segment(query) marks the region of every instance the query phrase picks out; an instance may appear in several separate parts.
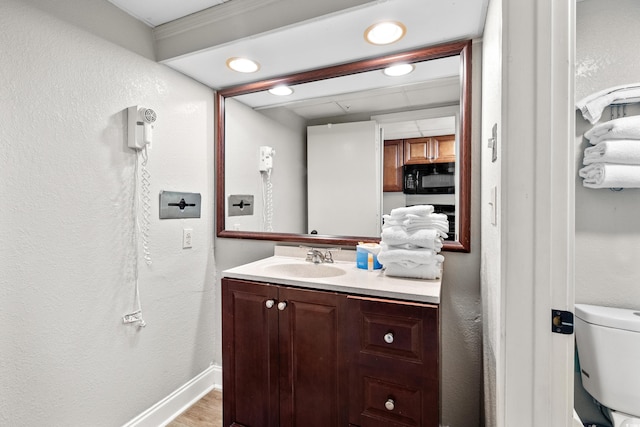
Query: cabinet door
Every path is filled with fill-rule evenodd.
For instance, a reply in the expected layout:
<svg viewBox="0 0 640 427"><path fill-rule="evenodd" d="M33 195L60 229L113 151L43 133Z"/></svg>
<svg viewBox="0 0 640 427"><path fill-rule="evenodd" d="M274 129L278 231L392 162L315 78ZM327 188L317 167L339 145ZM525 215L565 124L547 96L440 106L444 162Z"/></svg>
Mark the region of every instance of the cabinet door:
<svg viewBox="0 0 640 427"><path fill-rule="evenodd" d="M342 331L346 326L345 312L346 296L327 292L286 288L279 288L279 302L286 302L286 308L279 312L280 346L280 398L281 404L280 426L285 427L340 427L348 424L348 377L345 339Z"/></svg>
<svg viewBox="0 0 640 427"><path fill-rule="evenodd" d="M430 137L406 139L404 143L404 164L420 164L454 162L456 162L455 151L455 135L451 135L446 135Z"/></svg>
<svg viewBox="0 0 640 427"><path fill-rule="evenodd" d="M437 154L436 158L434 162L437 163L455 162L456 160L455 139L455 135L446 135L433 138L437 146Z"/></svg>
<svg viewBox="0 0 640 427"><path fill-rule="evenodd" d="M404 140L404 164L422 164L431 162L432 142L431 138L426 137L424 138L413 138Z"/></svg>
<svg viewBox="0 0 640 427"><path fill-rule="evenodd" d="M223 354L223 423L224 427L233 426L260 427L279 426L278 339L277 287L273 286L222 278L222 332ZM273 308L267 308L266 301L274 301Z"/></svg>
<svg viewBox="0 0 640 427"><path fill-rule="evenodd" d="M388 140L384 142L384 153L383 157L384 161L383 180L383 192L403 192L403 179L404 141L399 139L400 140Z"/></svg>
<svg viewBox="0 0 640 427"><path fill-rule="evenodd" d="M414 426L437 427L439 423L439 344L438 307L433 305L367 298L349 297L348 308L353 335L350 339L353 365L350 375L350 422L361 427L387 427Z"/></svg>

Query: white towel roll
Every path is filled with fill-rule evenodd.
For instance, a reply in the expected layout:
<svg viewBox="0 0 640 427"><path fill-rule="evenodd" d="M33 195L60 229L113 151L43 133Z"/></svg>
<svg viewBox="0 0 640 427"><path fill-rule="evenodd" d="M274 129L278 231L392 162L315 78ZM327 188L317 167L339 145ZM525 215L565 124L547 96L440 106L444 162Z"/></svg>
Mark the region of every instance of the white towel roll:
<svg viewBox="0 0 640 427"><path fill-rule="evenodd" d="M640 140L631 140L626 139L622 140L606 140L599 143L597 145L586 148L584 153L583 164L588 165L594 163L607 163L630 164L640 165Z"/></svg>
<svg viewBox="0 0 640 427"><path fill-rule="evenodd" d="M593 163L579 170L580 177L584 178L583 185L589 188L640 188L640 165L631 165L600 163Z"/></svg>
<svg viewBox="0 0 640 427"><path fill-rule="evenodd" d="M434 260L438 260L441 255L437 255L436 251L432 249L421 248L419 249L407 249L390 246L384 243L381 243L381 250L378 255L378 261L383 265L390 263L403 263L407 265L416 264L426 264L434 262Z"/></svg>
<svg viewBox="0 0 640 427"><path fill-rule="evenodd" d="M388 265L385 265L384 274L388 276L409 278L416 279L431 280L440 278L442 273L442 263L440 262L424 265L419 265L412 267L405 267L399 264L392 263Z"/></svg>
<svg viewBox="0 0 640 427"><path fill-rule="evenodd" d="M390 217L397 219L405 216L408 214L412 214L420 216L428 216L434 212L434 207L431 205L414 205L416 206L403 207L392 209L390 213Z"/></svg>
<svg viewBox="0 0 640 427"><path fill-rule="evenodd" d="M613 87L602 90L586 97L576 103L576 107L581 111L584 118L593 124L600 120L602 113L606 107L613 103L622 101L629 102L635 102L640 101L640 83L631 84Z"/></svg>
<svg viewBox="0 0 640 427"><path fill-rule="evenodd" d="M588 139L591 144L594 145L604 140L621 139L640 139L640 116L630 116L616 119L601 123L584 133L585 138Z"/></svg>
<svg viewBox="0 0 640 427"><path fill-rule="evenodd" d="M440 250L442 247L442 237L447 237L445 232L445 236L442 236L440 231L435 229L420 229L413 232L409 232L403 227L396 226L383 229L381 235L382 242L392 246L398 246L408 244L414 247L419 247Z"/></svg>
<svg viewBox="0 0 640 427"><path fill-rule="evenodd" d="M382 227L383 230L392 227L404 227L407 231L412 232L421 229L435 229L446 234L449 230L449 224L446 214L434 213L426 217L411 214L407 214L405 218L393 218L389 215L383 215L384 223Z"/></svg>

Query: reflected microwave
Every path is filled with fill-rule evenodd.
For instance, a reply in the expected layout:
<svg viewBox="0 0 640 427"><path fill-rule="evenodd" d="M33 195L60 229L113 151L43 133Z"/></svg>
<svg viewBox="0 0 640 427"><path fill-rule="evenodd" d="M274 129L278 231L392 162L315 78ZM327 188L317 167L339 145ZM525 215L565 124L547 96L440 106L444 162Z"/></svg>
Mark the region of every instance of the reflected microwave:
<svg viewBox="0 0 640 427"><path fill-rule="evenodd" d="M446 163L437 163L410 165L403 165L403 192L406 194L455 194L455 162L450 162Z"/></svg>

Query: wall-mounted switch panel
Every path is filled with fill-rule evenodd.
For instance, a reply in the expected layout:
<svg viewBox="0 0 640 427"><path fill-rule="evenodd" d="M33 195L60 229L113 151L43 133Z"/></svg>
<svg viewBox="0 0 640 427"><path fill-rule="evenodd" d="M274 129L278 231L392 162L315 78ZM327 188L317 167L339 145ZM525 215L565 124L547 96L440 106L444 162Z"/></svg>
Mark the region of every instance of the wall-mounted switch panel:
<svg viewBox="0 0 640 427"><path fill-rule="evenodd" d="M228 216L240 216L253 215L254 205L254 195L230 195L228 205Z"/></svg>
<svg viewBox="0 0 640 427"><path fill-rule="evenodd" d="M193 229L189 228L187 229L183 229L183 249L189 248L193 248L192 247Z"/></svg>
<svg viewBox="0 0 640 427"><path fill-rule="evenodd" d="M166 219L191 218L200 218L201 214L201 193L193 193L166 191L160 191L160 200L159 219Z"/></svg>

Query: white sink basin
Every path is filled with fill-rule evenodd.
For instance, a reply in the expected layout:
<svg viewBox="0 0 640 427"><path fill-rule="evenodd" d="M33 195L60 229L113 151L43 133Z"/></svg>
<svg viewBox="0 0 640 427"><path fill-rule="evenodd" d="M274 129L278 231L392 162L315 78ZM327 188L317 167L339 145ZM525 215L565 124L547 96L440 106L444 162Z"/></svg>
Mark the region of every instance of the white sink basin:
<svg viewBox="0 0 640 427"><path fill-rule="evenodd" d="M341 268L325 264L301 263L291 263L287 264L278 264L265 267L265 271L271 274L288 277L305 278L313 278L334 277L346 274L346 272Z"/></svg>

